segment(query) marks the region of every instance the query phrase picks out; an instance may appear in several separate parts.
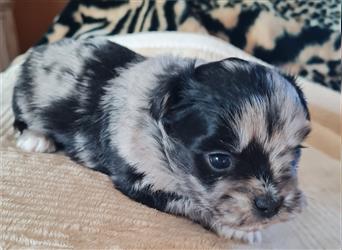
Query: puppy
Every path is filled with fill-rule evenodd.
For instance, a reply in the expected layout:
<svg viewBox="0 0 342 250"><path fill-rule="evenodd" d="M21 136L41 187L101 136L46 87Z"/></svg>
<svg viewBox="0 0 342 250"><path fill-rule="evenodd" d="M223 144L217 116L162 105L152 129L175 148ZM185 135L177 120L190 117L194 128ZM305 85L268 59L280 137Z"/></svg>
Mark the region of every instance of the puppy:
<svg viewBox="0 0 342 250"><path fill-rule="evenodd" d="M254 243L261 240L260 229L271 224L289 219L302 210L303 197L297 183L297 166L300 156L301 144L310 131L310 119L308 109L302 92L295 83L293 78L261 65L235 58L229 58L221 61L205 63L190 59L165 56L147 58L105 39L92 38L87 40L64 40L32 49L21 67L19 77L15 85L13 100L15 119L14 127L21 133L17 141L18 147L29 152L52 152L62 147L67 155L80 164L109 175L116 188L132 199L158 210L187 217L222 236Z"/></svg>

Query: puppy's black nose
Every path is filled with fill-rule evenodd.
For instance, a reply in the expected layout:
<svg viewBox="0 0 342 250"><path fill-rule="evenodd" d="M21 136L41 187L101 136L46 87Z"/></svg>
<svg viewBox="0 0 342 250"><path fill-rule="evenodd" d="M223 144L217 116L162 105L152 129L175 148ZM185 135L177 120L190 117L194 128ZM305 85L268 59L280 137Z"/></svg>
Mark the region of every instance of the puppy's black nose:
<svg viewBox="0 0 342 250"><path fill-rule="evenodd" d="M273 216L278 212L281 205L282 200L276 200L269 196L265 195L266 196L259 196L255 198L254 203L255 201L255 206L260 215L264 217L269 218Z"/></svg>

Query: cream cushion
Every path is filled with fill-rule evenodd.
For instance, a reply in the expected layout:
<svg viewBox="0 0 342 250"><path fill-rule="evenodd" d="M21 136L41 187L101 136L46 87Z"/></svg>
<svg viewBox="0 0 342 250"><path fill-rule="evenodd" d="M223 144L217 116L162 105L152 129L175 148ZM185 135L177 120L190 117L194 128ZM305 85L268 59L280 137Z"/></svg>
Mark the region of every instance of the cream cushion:
<svg viewBox="0 0 342 250"><path fill-rule="evenodd" d="M286 223L274 225L263 232L263 244L251 246L220 238L187 219L166 214L132 201L113 188L112 184L108 177L100 173L92 171L73 162L62 154L50 154L24 153L16 148L12 126L11 95L18 68L25 55L16 59L8 70L0 74L1 86L1 162L0 191L1 195L0 220L0 247L5 248L42 248L111 249L127 248L134 249L206 249L210 248L223 249L235 248L304 249L340 248L340 204L341 180L339 164L340 158L340 126L339 121L340 99L337 93L302 79L298 79L307 97L313 121L313 131L307 142L308 148L304 150L299 172L301 186L307 196L308 206L303 213L294 220ZM251 60L256 59L218 39L208 36L185 33L163 32L159 33L141 33L107 38L138 52L150 56L166 53L189 57L196 57L211 61L233 56Z"/></svg>

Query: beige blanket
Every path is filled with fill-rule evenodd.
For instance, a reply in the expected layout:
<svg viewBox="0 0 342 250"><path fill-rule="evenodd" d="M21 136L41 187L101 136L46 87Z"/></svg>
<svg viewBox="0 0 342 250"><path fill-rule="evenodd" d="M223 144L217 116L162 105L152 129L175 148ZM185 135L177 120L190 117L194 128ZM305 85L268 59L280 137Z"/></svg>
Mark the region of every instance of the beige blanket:
<svg viewBox="0 0 342 250"><path fill-rule="evenodd" d="M307 142L309 148L304 150L299 172L300 183L308 198L308 206L303 213L291 222L275 225L264 231L262 245L250 246L221 238L186 219L166 214L132 201L113 188L110 180L104 175L76 164L61 154L41 154L25 153L15 148L12 126L13 119L10 107L11 93L18 65L22 59L18 58L12 67L0 76L1 86L1 171L0 191L1 195L0 220L0 247L5 249L30 248L48 249L55 248L94 249L205 249L213 248L220 249L238 248L305 249L340 248L340 225L341 219L340 208L341 178L339 165L340 157L339 95L309 82L302 81L303 87L308 99L313 119L313 132ZM118 36L112 39L146 55L153 55L161 53L171 53L186 56L194 56L208 60L215 60L230 56L249 57L240 51L213 38L187 34L161 33L163 34L145 34Z"/></svg>

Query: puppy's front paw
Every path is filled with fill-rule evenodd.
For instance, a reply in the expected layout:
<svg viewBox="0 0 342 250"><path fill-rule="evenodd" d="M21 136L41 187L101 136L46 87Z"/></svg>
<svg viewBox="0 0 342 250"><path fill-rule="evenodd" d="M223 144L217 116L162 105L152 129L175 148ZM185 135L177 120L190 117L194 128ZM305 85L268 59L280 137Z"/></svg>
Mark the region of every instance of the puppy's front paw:
<svg viewBox="0 0 342 250"><path fill-rule="evenodd" d="M16 145L17 145L17 147L25 151L30 152L42 152L40 153L46 152L48 153L56 151L56 147L54 141L50 138L46 136L43 134L30 130L24 130L22 134L18 137Z"/></svg>
<svg viewBox="0 0 342 250"><path fill-rule="evenodd" d="M231 227L227 227L223 226L218 233L219 235L229 239L237 240L245 242L250 244L254 244L261 243L262 239L262 236L260 231L259 230L255 231L245 231L229 228Z"/></svg>

